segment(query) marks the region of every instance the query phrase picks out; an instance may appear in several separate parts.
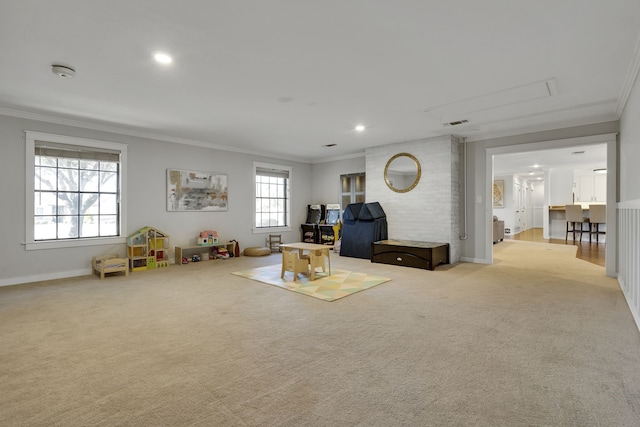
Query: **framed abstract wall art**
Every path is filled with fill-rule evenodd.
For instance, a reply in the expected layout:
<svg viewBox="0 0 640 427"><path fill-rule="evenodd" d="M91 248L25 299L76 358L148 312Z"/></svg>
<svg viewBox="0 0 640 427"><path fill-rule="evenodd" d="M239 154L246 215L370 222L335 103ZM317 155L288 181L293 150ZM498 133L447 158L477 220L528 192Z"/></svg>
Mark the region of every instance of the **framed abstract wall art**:
<svg viewBox="0 0 640 427"><path fill-rule="evenodd" d="M493 208L504 208L504 180L495 180L493 183Z"/></svg>
<svg viewBox="0 0 640 427"><path fill-rule="evenodd" d="M167 211L228 211L228 198L227 175L218 173L190 171L167 169Z"/></svg>

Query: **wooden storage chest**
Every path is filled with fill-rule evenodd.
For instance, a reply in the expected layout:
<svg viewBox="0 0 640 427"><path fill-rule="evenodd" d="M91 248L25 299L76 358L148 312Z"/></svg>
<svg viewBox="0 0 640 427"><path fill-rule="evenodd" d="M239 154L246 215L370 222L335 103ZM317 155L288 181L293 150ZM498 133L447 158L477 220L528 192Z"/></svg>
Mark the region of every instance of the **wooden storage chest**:
<svg viewBox="0 0 640 427"><path fill-rule="evenodd" d="M372 243L371 252L371 262L405 266L425 269L434 270L437 265L449 263L449 243L440 243L404 240L383 240Z"/></svg>

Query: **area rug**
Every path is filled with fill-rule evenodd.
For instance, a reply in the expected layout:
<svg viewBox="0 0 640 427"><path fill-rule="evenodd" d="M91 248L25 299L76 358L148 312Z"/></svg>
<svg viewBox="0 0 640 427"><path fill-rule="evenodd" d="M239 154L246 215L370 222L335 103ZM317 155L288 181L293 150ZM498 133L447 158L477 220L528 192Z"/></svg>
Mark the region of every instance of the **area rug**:
<svg viewBox="0 0 640 427"><path fill-rule="evenodd" d="M312 281L305 275L300 274L297 281L293 281L293 273L286 271L284 279L280 278L282 265L280 264L268 266L235 272L233 274L260 282L280 287L291 291L310 296L326 301L333 301L370 288L391 280L390 278L336 269L332 269L331 276L319 276L316 272L316 280Z"/></svg>

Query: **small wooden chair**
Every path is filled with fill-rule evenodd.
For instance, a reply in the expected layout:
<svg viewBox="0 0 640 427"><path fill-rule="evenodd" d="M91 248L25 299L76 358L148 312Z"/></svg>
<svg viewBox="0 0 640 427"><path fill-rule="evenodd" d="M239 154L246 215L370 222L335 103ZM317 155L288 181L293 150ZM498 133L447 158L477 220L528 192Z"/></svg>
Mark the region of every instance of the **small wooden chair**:
<svg viewBox="0 0 640 427"><path fill-rule="evenodd" d="M299 273L309 274L309 258L300 259L297 250L284 250L282 253L283 260L282 261L282 265L281 278L284 278L285 272L289 271L294 273L294 281L297 281Z"/></svg>
<svg viewBox="0 0 640 427"><path fill-rule="evenodd" d="M312 281L315 280L316 268L321 267L323 273L326 273L326 267L325 260L327 256L324 251L320 250L313 250L309 252L310 274L310 278Z"/></svg>
<svg viewBox="0 0 640 427"><path fill-rule="evenodd" d="M281 235L279 234L269 234L268 240L268 244L271 251L272 252L280 251L281 252L282 250L279 245L282 244Z"/></svg>

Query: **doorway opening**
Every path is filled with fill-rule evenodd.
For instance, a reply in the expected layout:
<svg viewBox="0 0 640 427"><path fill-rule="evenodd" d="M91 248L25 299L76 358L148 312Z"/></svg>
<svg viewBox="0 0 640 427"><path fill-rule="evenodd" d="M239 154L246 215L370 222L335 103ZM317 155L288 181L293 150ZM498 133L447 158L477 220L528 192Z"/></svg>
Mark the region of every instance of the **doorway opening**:
<svg viewBox="0 0 640 427"><path fill-rule="evenodd" d="M607 230L616 230L615 205L616 183L616 134L601 135L493 148L487 149L487 198L489 202L494 199L494 182L498 182L503 188L502 200L487 209L487 230L492 229L494 215L505 222L505 239L538 241L561 244L574 244L571 235L565 243L565 225L563 207L569 204L582 204L588 213L589 203L607 204ZM598 265L604 265L608 276L615 275L615 253L616 237L613 231L606 234L605 240L600 236L600 243L588 242L588 233L584 232L584 241L577 242L579 257ZM593 169L606 169L608 178L601 191L605 195L587 199L577 191L576 184L578 177L593 173ZM493 264L493 242L488 238L487 251Z"/></svg>

